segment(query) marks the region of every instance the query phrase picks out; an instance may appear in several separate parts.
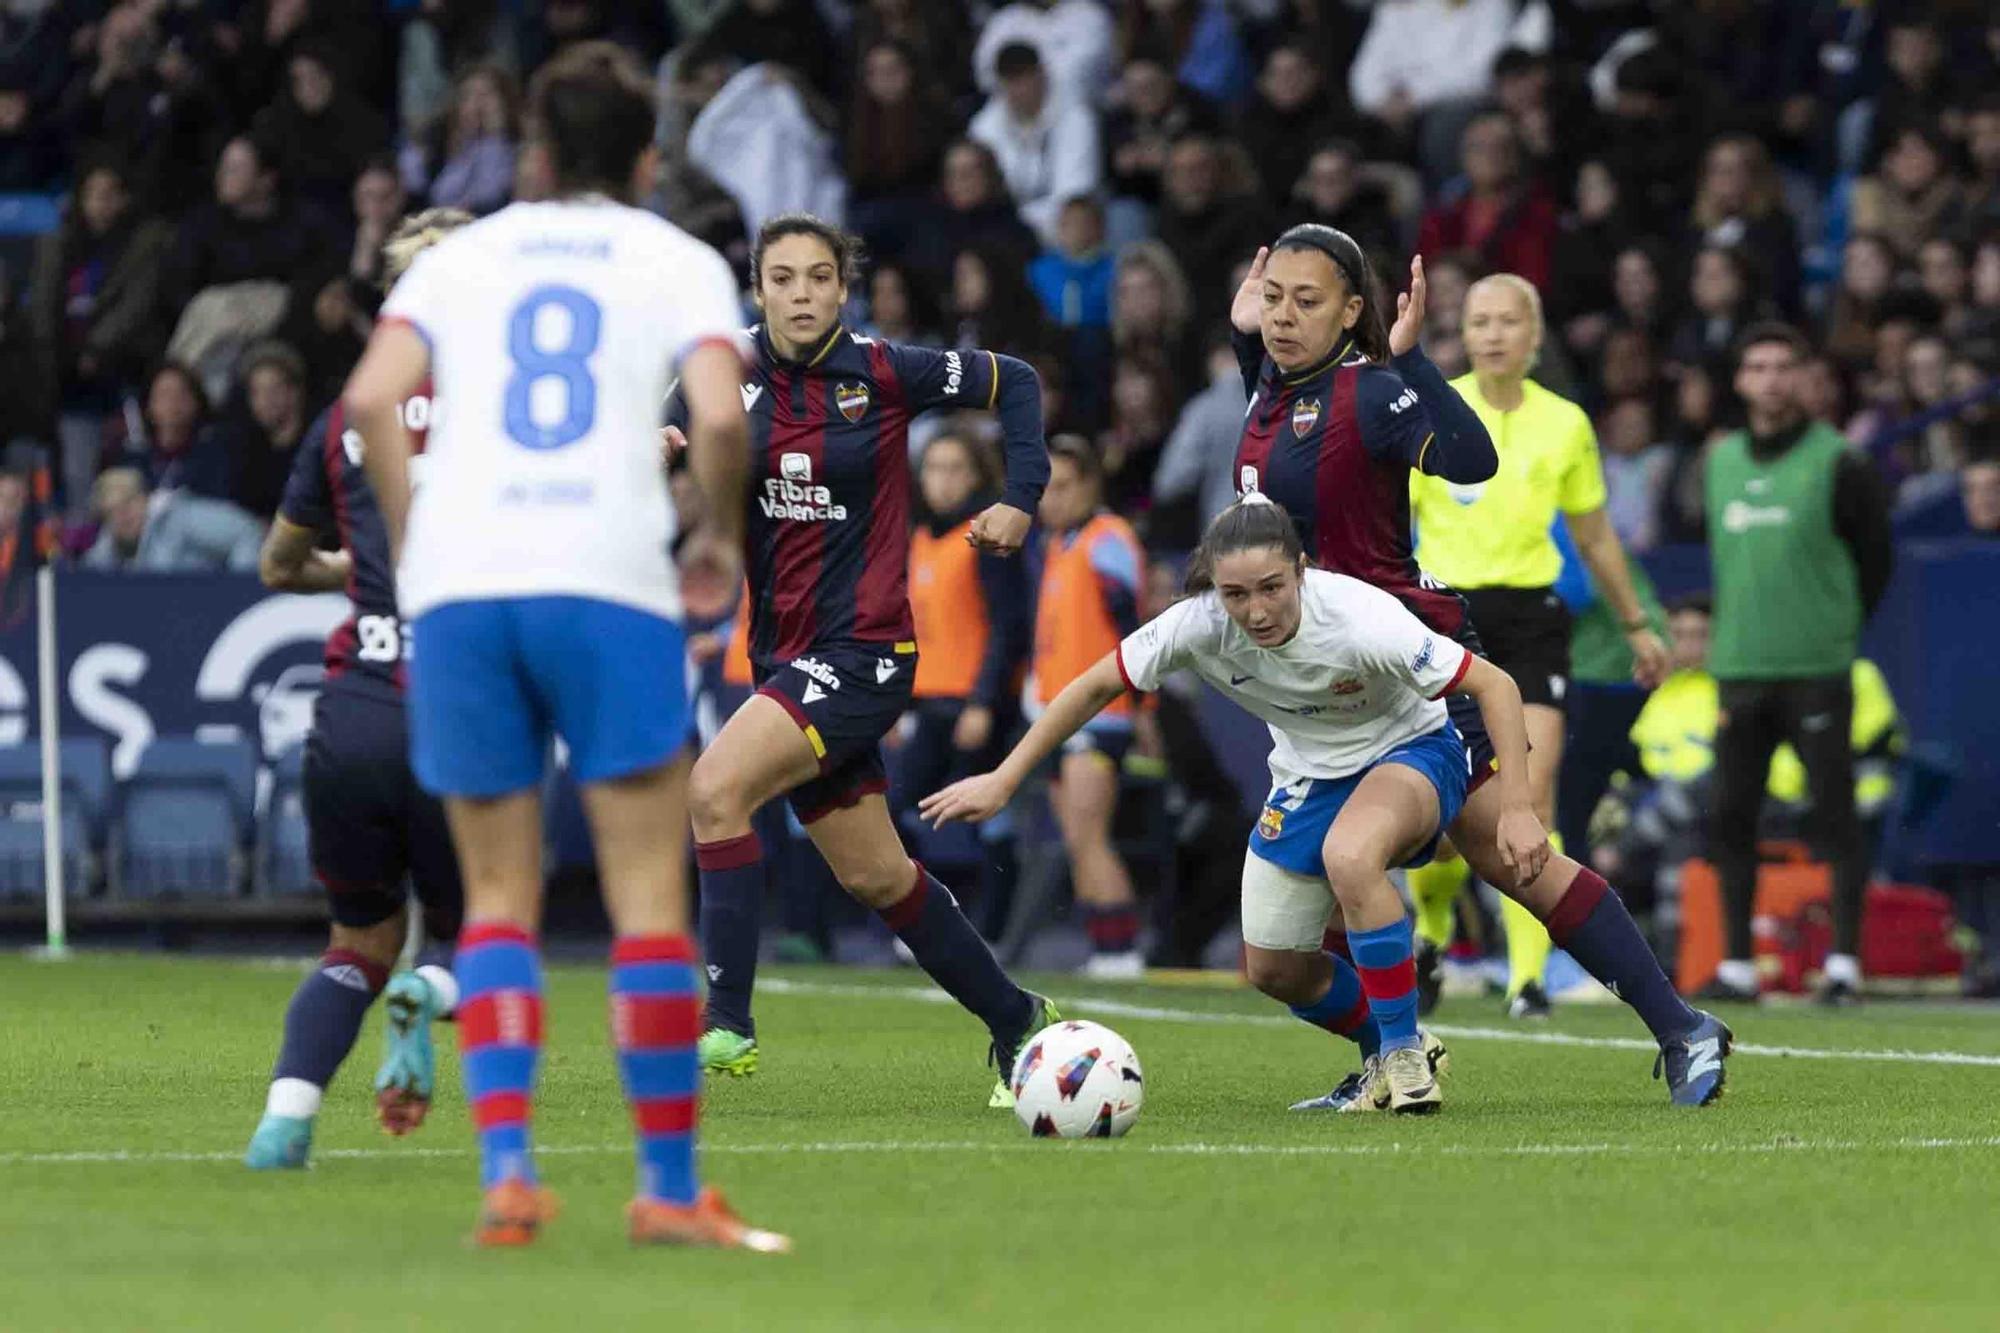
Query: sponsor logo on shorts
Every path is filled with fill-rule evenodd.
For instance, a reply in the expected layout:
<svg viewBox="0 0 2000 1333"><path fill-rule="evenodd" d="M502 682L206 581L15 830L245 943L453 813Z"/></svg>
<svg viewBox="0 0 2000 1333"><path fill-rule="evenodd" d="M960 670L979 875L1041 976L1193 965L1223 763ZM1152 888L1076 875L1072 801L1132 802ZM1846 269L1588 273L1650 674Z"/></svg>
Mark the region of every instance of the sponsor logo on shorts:
<svg viewBox="0 0 2000 1333"><path fill-rule="evenodd" d="M841 686L837 673L831 668L816 658L806 657L793 660L789 665L795 670L831 690L837 691Z"/></svg>
<svg viewBox="0 0 2000 1333"><path fill-rule="evenodd" d="M845 382L836 386L834 392L835 405L849 423L858 422L868 409L871 399L870 389L864 384L855 382Z"/></svg>
<svg viewBox="0 0 2000 1333"><path fill-rule="evenodd" d="M1302 438L1312 430L1321 417L1322 407L1320 399L1314 398L1301 401L1294 406L1291 418L1291 425L1296 438Z"/></svg>
<svg viewBox="0 0 2000 1333"><path fill-rule="evenodd" d="M1262 811L1257 826L1259 834L1267 840L1274 840L1281 836L1284 824L1285 811L1268 805Z"/></svg>

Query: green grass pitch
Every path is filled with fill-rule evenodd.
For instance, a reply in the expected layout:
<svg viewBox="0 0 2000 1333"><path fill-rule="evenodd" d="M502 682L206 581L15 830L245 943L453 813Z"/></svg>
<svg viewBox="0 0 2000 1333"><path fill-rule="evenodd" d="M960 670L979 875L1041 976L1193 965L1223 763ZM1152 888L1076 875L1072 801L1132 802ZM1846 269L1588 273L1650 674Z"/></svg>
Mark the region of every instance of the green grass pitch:
<svg viewBox="0 0 2000 1333"><path fill-rule="evenodd" d="M1670 1109L1622 1008L1569 1008L1525 1042L1486 1003L1448 1002L1438 1016L1456 1059L1444 1114L1427 1120L1290 1116L1287 1104L1325 1089L1350 1063L1349 1050L1242 991L1045 981L1072 1015L1105 1020L1134 1042L1149 1076L1145 1115L1125 1141L1069 1144L1030 1141L1010 1114L984 1110L983 1034L952 1006L927 1002L919 975L778 969L759 1001L765 1064L755 1079L712 1085L704 1114L705 1169L750 1219L797 1236L794 1258L629 1249L621 1227L631 1176L626 1123L606 1044L602 969L554 967L537 1133L566 1213L530 1251L478 1252L465 1246L477 1184L449 1036L437 1112L414 1140L383 1139L368 1114L377 1020L328 1098L311 1172L253 1176L236 1161L259 1112L281 1013L298 966L89 955L60 965L0 958L0 1329L449 1329L1040 1330L1959 1329L2000 1327L2000 1025L1991 1011L1886 1004L1837 1015L1785 1009L1729 1014L1742 1043L1722 1105L1700 1113Z"/></svg>

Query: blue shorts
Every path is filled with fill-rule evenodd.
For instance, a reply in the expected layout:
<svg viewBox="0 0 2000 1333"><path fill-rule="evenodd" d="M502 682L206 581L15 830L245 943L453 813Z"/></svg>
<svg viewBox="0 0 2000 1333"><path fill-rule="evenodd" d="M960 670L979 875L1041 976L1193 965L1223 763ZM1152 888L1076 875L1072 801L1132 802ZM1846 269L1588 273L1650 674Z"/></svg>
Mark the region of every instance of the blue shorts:
<svg viewBox="0 0 2000 1333"><path fill-rule="evenodd" d="M684 633L669 619L619 604L586 597L542 596L444 603L418 617L413 625L408 688L413 767L421 786L439 796L492 797L537 787L544 779L550 736L559 735L568 747L570 772L580 785L610 780L656 768L674 758L686 745L688 722Z"/></svg>
<svg viewBox="0 0 2000 1333"><path fill-rule="evenodd" d="M1428 863L1434 855L1441 831L1455 819L1466 799L1469 777L1468 751L1450 720L1442 728L1398 746L1364 769L1343 778L1310 780L1272 791L1250 840L1250 850L1263 860L1299 875L1324 877L1323 846L1328 833L1343 806L1368 773L1386 764L1399 764L1415 769L1432 783L1438 795L1439 818L1430 838L1403 866L1408 869Z"/></svg>

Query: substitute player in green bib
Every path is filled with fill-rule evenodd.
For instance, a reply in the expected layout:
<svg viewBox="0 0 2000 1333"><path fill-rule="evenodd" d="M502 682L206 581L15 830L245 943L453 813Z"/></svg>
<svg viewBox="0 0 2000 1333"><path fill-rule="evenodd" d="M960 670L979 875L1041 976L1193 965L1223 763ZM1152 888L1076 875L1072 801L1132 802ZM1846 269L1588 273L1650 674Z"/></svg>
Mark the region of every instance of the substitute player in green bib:
<svg viewBox="0 0 2000 1333"><path fill-rule="evenodd" d="M1462 593L1491 660L1512 675L1522 690L1531 742L1530 776L1535 808L1545 826L1554 827L1556 787L1565 731L1564 705L1570 674L1570 614L1554 587L1563 565L1550 527L1560 512L1595 586L1620 623L1632 652L1634 679L1651 686L1665 673L1668 653L1636 594L1622 548L1605 512L1606 495L1594 432L1583 410L1529 378L1544 335L1541 302L1534 286L1515 274L1495 274L1474 284L1465 301L1463 331L1473 370L1451 383L1484 423L1500 458L1496 475L1484 483L1460 484L1412 470L1409 490L1423 572ZM1509 952L1509 1012L1516 1017L1540 1017L1549 1011L1542 976L1551 947L1547 931L1530 911L1503 897ZM1450 905L1465 881L1466 864L1455 856L1410 874L1429 960L1449 942Z"/></svg>

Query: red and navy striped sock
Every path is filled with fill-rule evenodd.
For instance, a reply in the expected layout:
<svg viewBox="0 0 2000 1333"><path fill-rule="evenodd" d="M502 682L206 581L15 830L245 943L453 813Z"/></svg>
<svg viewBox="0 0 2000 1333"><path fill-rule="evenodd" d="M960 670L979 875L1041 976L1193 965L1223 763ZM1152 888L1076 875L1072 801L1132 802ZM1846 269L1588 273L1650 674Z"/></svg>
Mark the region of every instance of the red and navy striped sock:
<svg viewBox="0 0 2000 1333"><path fill-rule="evenodd" d="M1619 897L1605 880L1587 867L1580 867L1570 885L1544 921L1552 940L1637 1012L1657 1040L1665 1041L1686 1034L1701 1020L1678 994Z"/></svg>
<svg viewBox="0 0 2000 1333"><path fill-rule="evenodd" d="M693 1204L697 1191L694 1151L699 1092L696 1047L702 1022L693 951L685 935L622 936L613 944L610 994L612 1029L622 1083L632 1112L637 1139L639 1197L682 1205Z"/></svg>
<svg viewBox="0 0 2000 1333"><path fill-rule="evenodd" d="M507 1180L536 1181L529 1134L534 1087L543 1035L543 980L535 939L524 928L509 922L471 922L461 933L454 969L462 995L457 1013L465 1087L480 1149L482 1186L488 1189Z"/></svg>
<svg viewBox="0 0 2000 1333"><path fill-rule="evenodd" d="M1381 1034L1356 969L1340 957L1328 954L1332 970L1330 984L1325 996L1310 1005L1290 1007L1290 1011L1302 1021L1355 1042L1366 1057L1376 1054L1381 1044Z"/></svg>
<svg viewBox="0 0 2000 1333"><path fill-rule="evenodd" d="M1140 929L1140 916L1136 906L1128 904L1116 906L1083 905L1084 926L1095 954L1120 954L1132 952L1136 947Z"/></svg>
<svg viewBox="0 0 2000 1333"><path fill-rule="evenodd" d="M699 926L703 957L708 965L709 981L704 1024L755 1037L751 1005L757 961L766 872L760 840L755 832L695 846L699 878Z"/></svg>
<svg viewBox="0 0 2000 1333"><path fill-rule="evenodd" d="M1021 1035L1025 1024L1034 1022L1035 1002L1008 977L984 940L967 920L949 889L916 864L914 885L908 895L878 910L878 915L910 950L917 964L945 991L976 1016L999 1038L1010 1040Z"/></svg>
<svg viewBox="0 0 2000 1333"><path fill-rule="evenodd" d="M387 981L388 969L359 953L342 949L327 949L317 969L300 983L285 1014L282 1044L272 1074L273 1080L297 1079L323 1090L353 1047L368 1009Z"/></svg>
<svg viewBox="0 0 2000 1333"><path fill-rule="evenodd" d="M1371 931L1350 931L1348 936L1361 982L1380 1033L1381 1049L1385 1052L1418 1045L1416 980L1412 948L1412 927L1407 916Z"/></svg>

